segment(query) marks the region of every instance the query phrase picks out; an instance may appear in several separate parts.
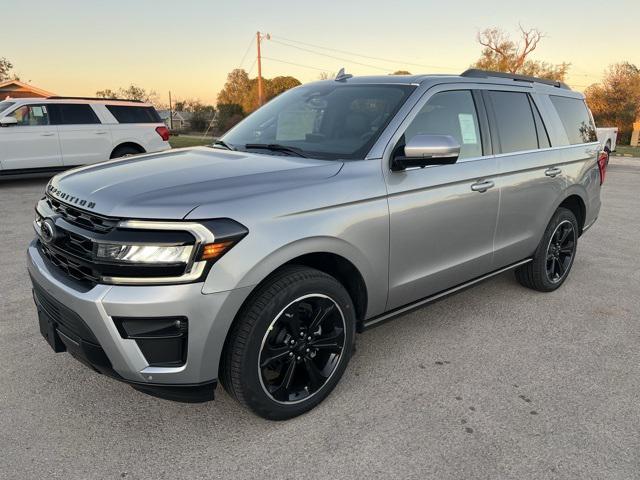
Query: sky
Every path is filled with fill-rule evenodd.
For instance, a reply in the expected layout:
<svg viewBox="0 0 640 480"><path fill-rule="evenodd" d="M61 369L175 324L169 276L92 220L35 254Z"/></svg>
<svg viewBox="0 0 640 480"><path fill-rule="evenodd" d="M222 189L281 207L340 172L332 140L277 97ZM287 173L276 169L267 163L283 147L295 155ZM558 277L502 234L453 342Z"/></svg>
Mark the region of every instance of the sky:
<svg viewBox="0 0 640 480"><path fill-rule="evenodd" d="M546 36L531 58L557 63L571 62L568 83L577 90L600 80L605 69L611 63L629 61L640 66L640 11L635 0L538 0L531 2L492 0L441 1L421 0L325 0L313 2L302 0L241 1L157 0L32 0L28 1L0 0L0 56L11 61L22 80L60 95L90 96L103 89L115 89L133 84L156 92L161 102L168 103L168 91L176 99L196 98L206 103L214 103L229 71L241 67L257 76L255 39L256 31L272 34L272 40L263 40L263 76L292 75L304 83L318 79L321 72L334 73L341 67L356 75L389 73L401 68L416 73L460 73L478 58L481 49L475 40L478 31L495 25L516 36L518 24L540 29Z"/></svg>

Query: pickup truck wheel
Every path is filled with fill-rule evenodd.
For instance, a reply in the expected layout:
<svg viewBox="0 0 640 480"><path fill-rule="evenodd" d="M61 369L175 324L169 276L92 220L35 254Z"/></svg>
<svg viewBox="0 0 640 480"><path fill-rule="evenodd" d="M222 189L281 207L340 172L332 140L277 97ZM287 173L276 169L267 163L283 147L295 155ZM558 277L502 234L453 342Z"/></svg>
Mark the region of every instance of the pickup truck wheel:
<svg viewBox="0 0 640 480"><path fill-rule="evenodd" d="M227 338L221 366L220 379L227 392L258 415L268 419L283 420L297 416L313 408L329 395L343 374L352 353L355 336L355 317L353 303L348 293L336 279L318 270L299 266L283 268L255 292L241 311Z"/></svg>
<svg viewBox="0 0 640 480"><path fill-rule="evenodd" d="M516 269L516 277L523 286L543 292L549 292L558 288L566 279L571 269L576 253L578 237L578 226L576 218L570 210L563 208L559 208L550 221L535 253L532 261Z"/></svg>

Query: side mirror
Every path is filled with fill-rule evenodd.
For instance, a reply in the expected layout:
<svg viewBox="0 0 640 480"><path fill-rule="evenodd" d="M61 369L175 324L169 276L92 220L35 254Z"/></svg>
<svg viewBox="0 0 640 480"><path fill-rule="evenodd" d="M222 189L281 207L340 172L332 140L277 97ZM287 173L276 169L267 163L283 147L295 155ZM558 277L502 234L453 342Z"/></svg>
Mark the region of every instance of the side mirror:
<svg viewBox="0 0 640 480"><path fill-rule="evenodd" d="M18 122L16 118L11 116L6 116L8 117L1 118L0 121L0 126L5 127L16 125L17 125Z"/></svg>
<svg viewBox="0 0 640 480"><path fill-rule="evenodd" d="M413 167L424 167L430 165L443 165L452 164L457 161L461 147L453 137L448 135L416 135L407 142L404 148L404 155L396 155L392 160L391 170L398 171Z"/></svg>

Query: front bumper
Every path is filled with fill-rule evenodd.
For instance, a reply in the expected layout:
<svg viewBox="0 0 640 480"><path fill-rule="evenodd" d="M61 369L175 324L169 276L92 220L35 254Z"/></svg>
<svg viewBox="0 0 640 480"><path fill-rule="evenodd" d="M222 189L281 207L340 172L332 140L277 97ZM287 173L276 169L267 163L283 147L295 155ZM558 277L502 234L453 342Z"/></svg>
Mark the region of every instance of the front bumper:
<svg viewBox="0 0 640 480"><path fill-rule="evenodd" d="M40 294L62 306L80 318L90 335L84 335L84 344L63 334L59 336L68 351L98 371L131 384L142 391L177 400L199 401L188 397L195 392L195 398L212 399L218 372L219 361L227 332L236 313L250 292L250 287L209 294L202 294L202 283L158 286L116 286L99 284L88 290L73 280L65 276L45 258L41 255L34 240L28 248L27 264L36 297ZM164 367L150 366L135 340L122 338L112 317L129 317L150 318L182 315L189 320L189 330L186 363L177 367ZM41 329L56 328L56 321L50 322L46 314L41 316ZM41 310L47 305L38 305Z"/></svg>

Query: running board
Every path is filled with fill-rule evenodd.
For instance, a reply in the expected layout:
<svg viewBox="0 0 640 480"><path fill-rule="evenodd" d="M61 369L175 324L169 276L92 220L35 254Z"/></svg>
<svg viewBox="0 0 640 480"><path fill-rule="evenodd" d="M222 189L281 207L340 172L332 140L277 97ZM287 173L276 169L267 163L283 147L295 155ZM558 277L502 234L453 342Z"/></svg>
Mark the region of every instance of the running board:
<svg viewBox="0 0 640 480"><path fill-rule="evenodd" d="M485 280L525 264L531 262L530 258L515 263L492 272L452 288L422 299L365 321L362 323L362 331L372 328L381 324L398 316L413 310L460 291Z"/></svg>

